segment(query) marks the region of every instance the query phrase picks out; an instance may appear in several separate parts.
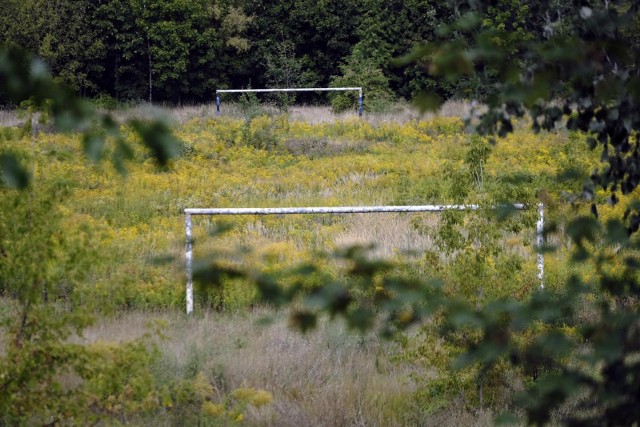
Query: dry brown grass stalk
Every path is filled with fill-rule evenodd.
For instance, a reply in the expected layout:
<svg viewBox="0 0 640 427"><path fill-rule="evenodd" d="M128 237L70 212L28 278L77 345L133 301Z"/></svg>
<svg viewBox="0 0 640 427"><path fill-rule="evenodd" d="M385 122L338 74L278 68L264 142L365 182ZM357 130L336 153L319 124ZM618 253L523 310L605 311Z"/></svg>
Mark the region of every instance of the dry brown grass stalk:
<svg viewBox="0 0 640 427"><path fill-rule="evenodd" d="M164 107L142 103L133 107L116 111L115 116L122 120L133 117L138 118L165 117L174 123L183 124L195 118L216 118L216 107L215 103L175 107ZM356 110L335 114L329 106L292 105L285 113L269 103L257 105L252 113L260 113L274 115L286 113L291 121L300 121L314 124L359 119ZM403 123L409 121L434 117L434 113L422 115L408 103L397 103L390 106L388 111L380 113L364 113L362 119L374 125L384 122L394 122ZM447 101L436 115L446 117L463 117L469 113L472 104L465 101ZM221 116L236 118L246 118L248 109L236 102L224 102L221 107Z"/></svg>
<svg viewBox="0 0 640 427"><path fill-rule="evenodd" d="M0 110L0 127L14 127L23 125L25 120L20 118L18 114L15 110Z"/></svg>
<svg viewBox="0 0 640 427"><path fill-rule="evenodd" d="M302 335L289 329L285 313L263 308L248 312L222 313L206 312L191 317L169 312L158 313L126 312L110 318L102 318L84 333L84 342L105 341L125 342L136 338L145 333L150 322L165 322L162 332L168 339L160 341L161 359L158 372L177 378L190 378L200 371L210 379L219 393L225 394L240 386L268 390L275 400L269 405L258 409L250 407L245 412L245 424L261 426L351 426L454 425L488 425L488 416L476 417L463 409L421 418L421 409L412 396L416 387L412 378L427 375L409 362L399 362L393 358L402 351L398 344L381 340L374 335L360 335L349 331L339 322L323 321L315 331ZM168 421L159 416L153 421L157 425L170 425ZM266 317L273 321L266 325L260 324Z"/></svg>
<svg viewBox="0 0 640 427"><path fill-rule="evenodd" d="M214 102L202 104L172 107L143 103L130 107L115 110L112 114L121 122L131 118L148 119L160 117L168 119L171 123L182 124L196 118L216 118L216 106ZM358 115L356 111L351 111L337 114L332 111L330 106L317 106L295 105L290 107L286 113L291 121L301 121L314 124L357 119ZM391 106L387 112L379 113L364 113L362 119L374 125L384 122L395 122L402 123L413 120L427 119L434 116L434 114L422 115L408 103L398 103ZM447 101L436 115L447 117L462 117L468 113L471 107L471 103L464 101ZM0 127L10 127L21 126L25 123L16 110L0 110ZM247 114L246 109L236 102L227 102L221 107L222 115L227 117L240 118L245 118ZM262 113L275 115L282 114L281 110L270 104L260 104L259 109Z"/></svg>
<svg viewBox="0 0 640 427"><path fill-rule="evenodd" d="M377 258L389 258L414 252L418 253L434 249L434 243L431 237L418 232L411 224L412 215L404 214L361 214L349 216L346 220L346 230L338 234L335 239L336 246L341 247L358 245L362 246L375 245L371 255ZM438 218L433 214L431 221L437 225Z"/></svg>
<svg viewBox="0 0 640 427"><path fill-rule="evenodd" d="M273 394L275 401L267 408L251 409L244 416L249 425L297 426L304 425L404 425L401 402L410 400L413 386L409 376L411 366L392 363L392 354L398 350L393 343L383 342L373 336L362 336L348 332L339 322L324 323L315 331L304 336L288 329L285 314L264 310L247 313L223 314L207 312L197 317L188 318L172 313L151 313L127 312L112 318L102 318L84 333L84 342L105 341L125 342L136 338L147 332L147 325L152 321L162 320L168 325L162 332L169 338L160 343L162 356L160 369L179 378L189 377L200 371L211 378L219 392L226 393L238 387L250 387L264 389ZM257 325L258 321L266 316L272 317L275 322L266 326Z"/></svg>

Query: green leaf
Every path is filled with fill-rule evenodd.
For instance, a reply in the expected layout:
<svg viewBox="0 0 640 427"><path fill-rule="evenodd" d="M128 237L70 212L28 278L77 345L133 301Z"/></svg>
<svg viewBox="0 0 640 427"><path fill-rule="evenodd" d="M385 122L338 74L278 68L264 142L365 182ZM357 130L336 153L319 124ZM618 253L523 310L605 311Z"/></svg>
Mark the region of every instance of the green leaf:
<svg viewBox="0 0 640 427"><path fill-rule="evenodd" d="M426 112L436 112L442 105L444 101L440 96L435 93L422 93L413 99L413 103L418 109L422 115Z"/></svg>
<svg viewBox="0 0 640 427"><path fill-rule="evenodd" d="M392 59L391 64L393 66L399 67L408 65L421 59L429 55L433 52L433 47L430 45L424 45L415 49L408 54L401 57L396 58Z"/></svg>
<svg viewBox="0 0 640 427"><path fill-rule="evenodd" d="M311 306L320 310L327 311L330 315L334 316L335 314L344 313L353 301L353 298L349 291L339 284L332 284L325 286L319 287L310 292L305 298L305 303L309 306Z"/></svg>
<svg viewBox="0 0 640 427"><path fill-rule="evenodd" d="M293 275L297 275L308 276L318 272L318 267L312 264L304 263L306 264L300 264L289 270L289 273Z"/></svg>
<svg viewBox="0 0 640 427"><path fill-rule="evenodd" d="M229 222L219 221L214 224L208 231L208 235L212 237L219 237L233 230L235 226L234 224Z"/></svg>
<svg viewBox="0 0 640 427"><path fill-rule="evenodd" d="M358 308L346 314L346 319L349 327L361 331L359 332L364 332L372 328L375 318L375 314L370 310L362 307L358 307Z"/></svg>
<svg viewBox="0 0 640 427"><path fill-rule="evenodd" d="M163 167L167 166L170 160L177 157L180 153L180 146L179 142L172 133L168 124L162 120L155 120L150 122L146 122L134 119L131 123L132 126L140 136L144 145L150 149L155 159L159 166Z"/></svg>
<svg viewBox="0 0 640 427"><path fill-rule="evenodd" d="M463 369L477 362L490 363L500 356L500 350L495 346L485 342L482 342L473 348L469 349L464 353L459 356L453 361L452 366L454 369L459 370Z"/></svg>
<svg viewBox="0 0 640 427"><path fill-rule="evenodd" d="M95 162L99 161L102 156L104 151L105 141L104 136L97 133L86 133L83 138L82 142L85 154L91 160Z"/></svg>
<svg viewBox="0 0 640 427"><path fill-rule="evenodd" d="M216 286L220 286L224 279L244 277L244 273L237 269L219 264L215 262L199 262L194 266L193 273L193 280L203 287Z"/></svg>
<svg viewBox="0 0 640 427"><path fill-rule="evenodd" d="M0 156L0 169L2 181L7 187L15 189L24 189L30 184L31 176L27 170L19 161L16 156L10 153L6 153L1 155Z"/></svg>
<svg viewBox="0 0 640 427"><path fill-rule="evenodd" d="M103 116L101 121L102 123L102 127L109 136L115 137L119 136L119 129L118 124L109 114Z"/></svg>
<svg viewBox="0 0 640 427"><path fill-rule="evenodd" d="M283 290L277 281L273 277L262 275L255 280L257 286L262 300L268 303L274 304L275 306L279 306L289 302Z"/></svg>
<svg viewBox="0 0 640 427"><path fill-rule="evenodd" d="M447 320L452 325L456 328L459 328L467 326L478 327L482 327L484 323L483 323L482 319L478 314L467 307L453 307L451 310Z"/></svg>
<svg viewBox="0 0 640 427"><path fill-rule="evenodd" d="M559 182L583 181L588 178L588 174L583 169L573 166L571 166L557 174L555 179Z"/></svg>
<svg viewBox="0 0 640 427"><path fill-rule="evenodd" d="M581 244L585 241L594 242L600 230L600 223L594 217L580 217L570 222L566 230L567 233L576 244Z"/></svg>
<svg viewBox="0 0 640 427"><path fill-rule="evenodd" d="M458 19L455 23L453 27L458 30L465 32L470 31L480 26L482 22L482 19L480 14L476 12L467 12Z"/></svg>
<svg viewBox="0 0 640 427"><path fill-rule="evenodd" d="M537 353L544 352L549 352L558 355L563 355L569 353L573 348L572 342L563 334L559 332L553 331L548 334L539 337L536 344Z"/></svg>
<svg viewBox="0 0 640 427"><path fill-rule="evenodd" d="M504 221L509 219L518 211L513 204L501 204L496 207L493 211L495 216L498 221Z"/></svg>
<svg viewBox="0 0 640 427"><path fill-rule="evenodd" d="M54 123L57 129L62 132L71 132L81 127L93 118L95 112L89 102L74 98L67 88L58 88L58 96L54 101L52 106Z"/></svg>
<svg viewBox="0 0 640 427"><path fill-rule="evenodd" d="M126 175L125 160L129 160L133 158L133 151L131 148L121 136L120 138L116 139L116 147L113 153L112 158L112 162L117 171L121 174Z"/></svg>
<svg viewBox="0 0 640 427"><path fill-rule="evenodd" d="M635 269L640 269L640 258L631 256L624 258L624 263L627 267Z"/></svg>
<svg viewBox="0 0 640 427"><path fill-rule="evenodd" d="M293 313L290 317L290 326L301 331L303 334L313 329L317 326L317 315L309 311L304 310L300 310Z"/></svg>
<svg viewBox="0 0 640 427"><path fill-rule="evenodd" d="M505 425L514 425L518 424L518 419L514 414L510 413L506 412L508 413L502 413L499 415L494 419L494 423L496 426Z"/></svg>
<svg viewBox="0 0 640 427"><path fill-rule="evenodd" d="M344 288L340 288L335 291L331 297L327 310L331 315L345 312L350 305L353 301L353 298L349 292Z"/></svg>
<svg viewBox="0 0 640 427"><path fill-rule="evenodd" d="M584 247L580 246L572 253L571 258L571 260L576 263L581 263L586 261L590 258L591 254Z"/></svg>
<svg viewBox="0 0 640 427"><path fill-rule="evenodd" d="M608 244L615 245L620 244L626 246L629 242L629 234L627 228L620 221L616 220L609 220L606 225L606 240Z"/></svg>

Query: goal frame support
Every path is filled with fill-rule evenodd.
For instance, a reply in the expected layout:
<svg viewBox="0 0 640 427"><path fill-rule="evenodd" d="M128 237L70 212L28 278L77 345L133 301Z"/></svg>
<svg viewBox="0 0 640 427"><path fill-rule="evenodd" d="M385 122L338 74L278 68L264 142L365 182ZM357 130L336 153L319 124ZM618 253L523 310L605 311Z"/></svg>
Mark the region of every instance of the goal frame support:
<svg viewBox="0 0 640 427"><path fill-rule="evenodd" d="M281 88L259 89L224 89L216 90L216 114L220 115L221 98L220 98L219 94L224 93L262 93L285 92L310 92L333 91L358 91L358 115L362 117L364 99L362 87L348 87L326 88L319 88Z"/></svg>
<svg viewBox="0 0 640 427"><path fill-rule="evenodd" d="M193 254L192 215L210 215L214 216L227 215L265 215L320 214L385 213L406 213L429 212L440 212L449 210L464 211L478 211L482 206L475 204L461 204L457 205L426 205L404 206L353 206L331 207L293 207L269 208L184 208L186 241L185 253L186 273L186 313L191 314L194 308L193 285ZM544 203L537 204L538 218L536 226L537 269L538 273L537 277L540 282L540 288L544 289ZM523 210L532 206L521 203L515 203L510 206L517 210Z"/></svg>

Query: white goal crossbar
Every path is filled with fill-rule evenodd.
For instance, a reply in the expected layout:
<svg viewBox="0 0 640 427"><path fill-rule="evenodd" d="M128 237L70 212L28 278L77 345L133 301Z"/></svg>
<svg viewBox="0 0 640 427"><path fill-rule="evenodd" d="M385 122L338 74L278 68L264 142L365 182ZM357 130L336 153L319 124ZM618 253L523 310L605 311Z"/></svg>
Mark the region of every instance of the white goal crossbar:
<svg viewBox="0 0 640 427"><path fill-rule="evenodd" d="M361 117L363 109L363 91L362 87L340 87L338 88L281 88L259 89L234 89L216 90L216 102L217 114L220 115L220 110L221 100L219 94L224 93L261 93L284 92L307 92L330 91L358 91L358 112Z"/></svg>
<svg viewBox="0 0 640 427"><path fill-rule="evenodd" d="M375 206L333 207L295 207L273 208L189 208L185 209L186 248L185 253L187 282L186 287L186 314L192 313L194 304L193 291L193 250L192 227L192 215L280 215L303 214L338 214L361 213L388 213L397 212L401 213L424 212L440 212L448 210L471 211L479 210L481 206L473 204L465 205L429 205L407 206ZM541 203L537 205L538 219L536 227L537 257L538 278L540 282L540 288L544 288L544 257L543 253L544 205ZM521 203L509 205L518 210L525 210L528 206Z"/></svg>

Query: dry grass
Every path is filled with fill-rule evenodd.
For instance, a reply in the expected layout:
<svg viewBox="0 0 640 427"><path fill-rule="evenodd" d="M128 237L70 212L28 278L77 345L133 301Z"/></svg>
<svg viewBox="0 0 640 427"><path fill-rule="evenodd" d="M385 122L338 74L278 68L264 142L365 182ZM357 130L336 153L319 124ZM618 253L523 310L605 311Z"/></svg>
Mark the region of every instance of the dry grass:
<svg viewBox="0 0 640 427"><path fill-rule="evenodd" d="M0 127L15 127L24 125L25 119L18 116L17 111L13 110L0 110Z"/></svg>
<svg viewBox="0 0 640 427"><path fill-rule="evenodd" d="M133 106L118 109L111 113L120 121L132 118L144 119L159 118L164 118L175 124L183 124L195 118L213 118L217 116L215 103L169 107L144 102ZM314 124L341 121L354 119L358 117L357 111L352 111L335 114L329 106L291 105L286 113L291 121L300 121ZM404 102L399 102L390 106L388 111L380 113L364 113L362 118L374 125L383 122L396 122L400 123L420 119L427 119L434 116L434 114L421 115L413 106ZM469 113L472 104L465 101L447 101L436 115L446 117L463 117ZM226 102L221 105L221 115L236 118L243 118L247 116L249 107L244 107L236 102ZM17 110L0 110L0 127L9 127L22 126L25 119L19 116ZM253 110L272 115L284 113L276 107L267 103L256 105Z"/></svg>
<svg viewBox="0 0 640 427"><path fill-rule="evenodd" d="M470 112L472 107L471 103L467 101L456 100L452 100L444 103L440 109L438 113L439 116L448 117L462 117L467 116Z"/></svg>
<svg viewBox="0 0 640 427"><path fill-rule="evenodd" d="M409 377L410 367L392 363L390 358L397 349L392 343L382 342L374 337L351 334L336 322L322 324L317 331L304 336L288 329L285 315L266 311L249 313L221 314L207 312L197 317L186 318L176 314L155 314L127 313L111 319L103 319L84 333L85 341L107 340L120 342L130 340L142 335L151 319L162 319L169 324L163 332L169 339L161 343L162 357L160 369L179 378L191 377L199 371L213 379L216 387L222 394L239 387L250 387L268 390L274 397L273 403L267 408L249 410L245 417L250 425L404 425L401 403L410 400L413 387ZM271 325L257 325L258 321L267 315L275 317Z"/></svg>
<svg viewBox="0 0 640 427"><path fill-rule="evenodd" d="M330 107L326 106L293 106L289 108L290 121L301 121L311 123L325 123L353 119L358 117L357 112L353 111L337 114L333 113ZM403 123L414 120L429 118L435 116L434 114L421 115L414 107L409 104L400 102L391 106L386 112L376 113L371 113L365 112L361 118L374 125L384 122L392 122ZM446 117L463 117L469 113L471 106L470 102L460 101L447 101L436 115Z"/></svg>
<svg viewBox="0 0 640 427"><path fill-rule="evenodd" d="M204 104L191 106L173 107L166 107L159 105L144 103L139 104L125 109L118 109L112 112L118 121L123 121L134 118L139 119L150 119L161 118L176 124L183 124L195 118L207 118L215 116L215 104Z"/></svg>
<svg viewBox="0 0 640 427"><path fill-rule="evenodd" d="M183 124L195 118L216 118L216 103L176 107L165 107L142 103L130 108L116 111L115 116L122 120L130 117L141 118L164 117L177 124ZM341 113L334 113L330 106L291 105L287 112L290 121L300 121L314 124L357 119L358 115L356 111L352 111ZM434 114L421 115L416 109L409 104L401 102L391 105L387 112L377 113L364 113L362 119L375 125L382 122L395 122L400 123L433 117ZM237 118L244 118L252 114L263 114L276 115L284 112L269 103L260 104L252 107L246 107L236 102L223 102L220 107L222 116ZM465 101L448 101L441 108L437 115L445 117L463 117L470 112L471 104Z"/></svg>
<svg viewBox="0 0 640 427"><path fill-rule="evenodd" d="M83 335L86 342L101 340L122 342L134 339L145 333L150 322L163 321L167 326L161 331L168 338L160 343L162 355L158 372L177 378L191 378L200 371L211 379L219 393L225 394L238 387L250 387L269 391L275 397L271 404L259 409L250 408L244 413L247 425L270 426L319 426L458 425L490 425L490 414L476 415L462 409L425 416L413 397L415 386L411 375L423 377L427 374L411 364L393 360L402 351L396 343L383 341L372 335L361 335L349 332L340 322L322 322L314 332L304 335L291 331L287 325L286 314L265 309L258 309L251 312L223 313L206 312L187 318L182 314L128 312L112 318L103 318ZM155 425L169 425L169 420L155 419ZM270 317L273 321L265 326L260 322Z"/></svg>
<svg viewBox="0 0 640 427"><path fill-rule="evenodd" d="M213 118L217 116L215 103L190 106L172 107L167 108L143 103L131 108L116 111L115 115L121 120L132 117L146 119L157 117L164 117L175 123L183 124L195 118ZM342 120L358 117L356 112L334 114L330 107L302 106L291 106L287 113L292 121L302 121L312 123L322 123ZM252 114L263 114L274 115L284 113L272 104L260 104L253 107L244 107L238 103L230 102L221 104L221 115L226 117L239 118L244 118Z"/></svg>
<svg viewBox="0 0 640 427"><path fill-rule="evenodd" d="M142 119L163 118L176 125L183 124L195 118L216 118L216 104L212 103L174 107L167 107L155 104L141 103L131 107L117 109L111 113L121 122L133 118ZM356 111L352 111L335 114L329 106L292 105L287 112L290 121L300 121L314 124L357 119L358 115ZM399 102L389 107L388 111L381 113L364 113L362 119L374 125L385 122L394 122L401 123L421 119L427 119L434 116L434 114L421 115L416 109L409 104L403 102ZM243 118L255 113L274 115L284 113L276 107L267 103L258 105L254 107L244 107L240 104L235 102L228 102L221 105L221 114L226 117ZM472 104L465 101L447 101L436 115L446 117L463 117L469 113ZM9 127L22 126L24 121L15 110L0 110L0 127Z"/></svg>
<svg viewBox="0 0 640 427"><path fill-rule="evenodd" d="M412 215L402 214L387 214L364 214L350 215L346 220L346 230L338 234L335 239L336 246L341 247L357 245L366 246L370 244L375 245L371 255L377 258L391 258L400 254L420 253L434 248L432 237L417 232L411 223ZM435 225L439 219L433 214L431 220Z"/></svg>

